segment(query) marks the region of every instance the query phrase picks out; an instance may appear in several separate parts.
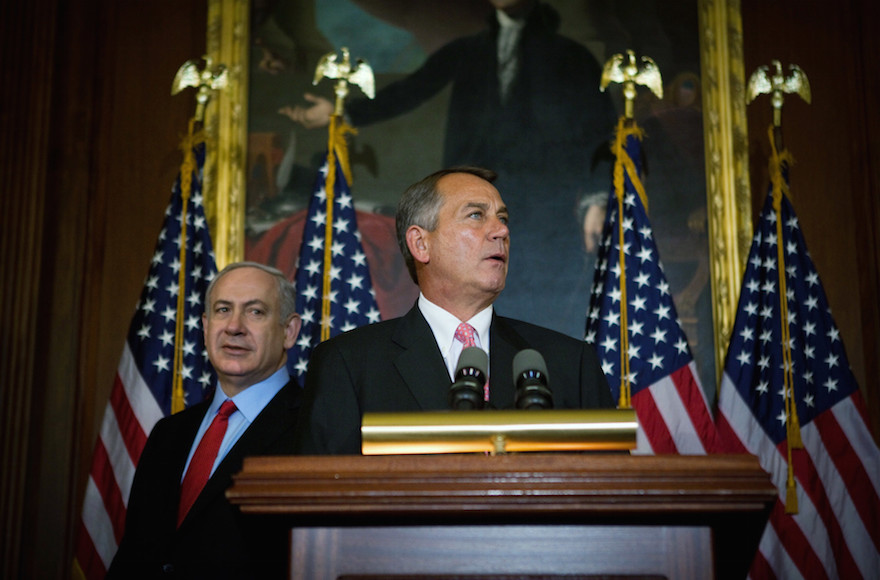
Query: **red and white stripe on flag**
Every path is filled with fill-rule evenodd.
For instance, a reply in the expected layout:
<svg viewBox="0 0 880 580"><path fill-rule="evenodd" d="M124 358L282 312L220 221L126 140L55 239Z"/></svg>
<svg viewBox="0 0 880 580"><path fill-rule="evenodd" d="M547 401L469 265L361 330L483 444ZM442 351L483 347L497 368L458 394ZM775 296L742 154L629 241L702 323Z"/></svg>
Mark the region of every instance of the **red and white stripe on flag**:
<svg viewBox="0 0 880 580"><path fill-rule="evenodd" d="M770 475L780 494L760 543L759 552L749 575L753 578L877 578L880 573L880 457L867 425L861 394L855 392L818 416L800 430L805 449L793 449L794 474L797 486L798 514L787 515L784 508L787 473L787 443L774 444L725 374L722 385L717 425L720 439L741 445L740 451L755 454L763 467Z"/></svg>
<svg viewBox="0 0 880 580"><path fill-rule="evenodd" d="M149 434L158 421L172 412L172 399L187 406L200 402L214 385L215 375L206 358L201 323L205 290L217 271L201 195L201 177L205 152L203 143L195 142L192 149L196 161L189 184L189 197L184 196L180 177L176 180L137 308L132 319L96 444L75 546L74 577L95 580L103 579L123 535L129 494L137 464ZM175 394L174 372L179 373L181 390ZM174 360L181 364L176 372Z"/></svg>
<svg viewBox="0 0 880 580"><path fill-rule="evenodd" d="M128 497L137 464L149 433L157 421L164 416L151 392L144 383L127 343L121 357L116 377L104 415L100 433L95 448L92 467L87 484L77 548L77 560L86 578L101 578L109 567L123 534Z"/></svg>
<svg viewBox="0 0 880 580"><path fill-rule="evenodd" d="M788 196L781 193L786 167L784 163L774 176L778 186L772 187L760 216L747 263L719 395L718 437L727 451L753 453L779 490L779 498L772 512L751 571L752 578L878 578L880 574L880 452L870 433L860 392L850 368L840 336ZM790 489L797 501L788 501ZM793 490L789 480L789 469L794 480Z"/></svg>
<svg viewBox="0 0 880 580"><path fill-rule="evenodd" d="M632 405L637 414L639 425L637 432L637 447L633 453L700 455L712 452L715 433L714 423L705 394L699 382L694 361L690 361L687 365L683 366L632 396Z"/></svg>

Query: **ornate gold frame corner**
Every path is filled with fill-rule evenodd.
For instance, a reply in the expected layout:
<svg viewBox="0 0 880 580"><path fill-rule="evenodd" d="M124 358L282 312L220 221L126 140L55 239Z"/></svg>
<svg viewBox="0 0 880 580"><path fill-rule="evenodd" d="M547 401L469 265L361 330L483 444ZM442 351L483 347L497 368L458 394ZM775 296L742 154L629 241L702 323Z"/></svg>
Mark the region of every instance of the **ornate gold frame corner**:
<svg viewBox="0 0 880 580"><path fill-rule="evenodd" d="M740 0L697 0L699 16L704 127L714 340L717 380L721 376L726 348L734 321L742 275L752 235L751 204L749 187L745 87ZM244 258L244 247L248 86L249 0L208 0L207 54L216 63L226 64L230 72L230 87L214 97L206 112L208 154L205 167L205 199L218 267Z"/></svg>

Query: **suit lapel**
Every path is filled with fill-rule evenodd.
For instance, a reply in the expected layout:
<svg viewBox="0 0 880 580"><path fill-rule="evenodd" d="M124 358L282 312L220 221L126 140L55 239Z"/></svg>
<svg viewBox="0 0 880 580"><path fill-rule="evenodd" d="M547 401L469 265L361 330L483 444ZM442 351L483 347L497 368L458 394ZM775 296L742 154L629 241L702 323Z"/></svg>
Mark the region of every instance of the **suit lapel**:
<svg viewBox="0 0 880 580"><path fill-rule="evenodd" d="M529 344L502 318L494 314L490 331L490 404L493 409L512 409L515 405L515 386L513 380L512 362L516 354L522 349L529 348Z"/></svg>
<svg viewBox="0 0 880 580"><path fill-rule="evenodd" d="M392 339L402 350L393 363L422 410L448 409L448 392L450 384L446 367L432 331L416 305L402 319ZM492 408L509 409L514 407L515 387L513 380L512 362L517 352L530 346L527 341L508 324L504 318L493 314L490 330L490 404Z"/></svg>
<svg viewBox="0 0 880 580"><path fill-rule="evenodd" d="M182 413L178 415L181 421L178 425L175 440L177 444L168 450L168 456L167 460L173 468L178 485L182 479L188 456L202 420L210 405L210 397L191 408L193 412Z"/></svg>
<svg viewBox="0 0 880 580"><path fill-rule="evenodd" d="M404 316L391 339L402 349L393 364L422 410L434 410L448 408L448 394L450 381L446 367L432 331L416 305Z"/></svg>

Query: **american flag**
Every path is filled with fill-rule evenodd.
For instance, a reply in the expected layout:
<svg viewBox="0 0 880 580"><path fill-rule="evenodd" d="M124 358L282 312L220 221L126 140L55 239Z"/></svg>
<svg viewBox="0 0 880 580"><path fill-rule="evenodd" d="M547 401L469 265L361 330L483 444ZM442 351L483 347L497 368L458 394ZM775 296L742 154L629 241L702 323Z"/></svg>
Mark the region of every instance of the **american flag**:
<svg viewBox="0 0 880 580"><path fill-rule="evenodd" d="M91 580L103 578L115 554L123 533L129 493L135 470L146 440L154 425L163 417L201 401L215 382L215 376L206 355L201 324L204 292L217 271L202 201L202 171L205 154L204 142L191 142L193 155L187 155L173 189L151 264L127 337L95 447L75 549L74 576ZM176 366L180 369L176 386L174 374ZM186 227L182 232L181 223L185 215ZM187 177L181 185L181 174Z"/></svg>
<svg viewBox="0 0 880 580"><path fill-rule="evenodd" d="M613 191L610 195L587 318L585 340L594 345L613 393L618 399L620 408L633 407L639 420L636 453L705 454L714 444L714 425L705 394L700 384L692 354L679 321L645 209L644 189L641 183L641 132L636 125L627 127L621 118L614 147L616 159Z"/></svg>
<svg viewBox="0 0 880 580"><path fill-rule="evenodd" d="M303 323L297 342L288 354L288 368L303 383L311 351L320 342L338 334L381 319L370 276L368 265L357 226L354 204L349 186L350 178L345 134L352 130L335 116L331 119L329 153L317 176L309 207L294 283L297 291L296 310L301 314Z"/></svg>
<svg viewBox="0 0 880 580"><path fill-rule="evenodd" d="M780 492L750 571L751 578L877 578L880 573L880 453L869 431L864 403L848 363L843 345L787 192L787 152L778 155L773 151L772 184L756 228L745 273L719 397L718 433L728 451L755 453Z"/></svg>

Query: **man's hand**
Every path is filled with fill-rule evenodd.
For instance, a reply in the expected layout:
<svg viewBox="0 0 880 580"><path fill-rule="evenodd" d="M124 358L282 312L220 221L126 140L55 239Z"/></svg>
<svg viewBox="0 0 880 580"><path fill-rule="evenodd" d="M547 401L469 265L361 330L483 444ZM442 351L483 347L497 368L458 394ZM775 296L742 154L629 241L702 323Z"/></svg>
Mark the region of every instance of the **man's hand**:
<svg viewBox="0 0 880 580"><path fill-rule="evenodd" d="M585 249L587 253L592 253L596 251L601 241L602 234L605 217L605 208L599 204L593 204L588 207L583 219L583 232Z"/></svg>
<svg viewBox="0 0 880 580"><path fill-rule="evenodd" d="M313 104L308 107L297 105L293 107L287 106L281 108L278 112L283 115L300 124L307 129L313 129L327 126L334 109L333 103L328 99L308 93L304 94L305 99Z"/></svg>

